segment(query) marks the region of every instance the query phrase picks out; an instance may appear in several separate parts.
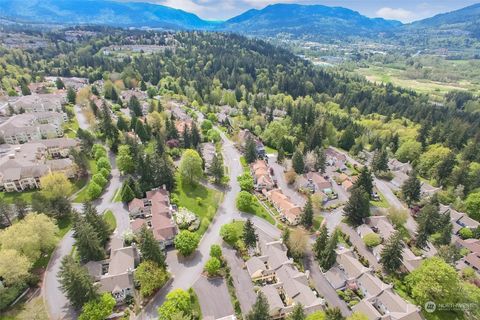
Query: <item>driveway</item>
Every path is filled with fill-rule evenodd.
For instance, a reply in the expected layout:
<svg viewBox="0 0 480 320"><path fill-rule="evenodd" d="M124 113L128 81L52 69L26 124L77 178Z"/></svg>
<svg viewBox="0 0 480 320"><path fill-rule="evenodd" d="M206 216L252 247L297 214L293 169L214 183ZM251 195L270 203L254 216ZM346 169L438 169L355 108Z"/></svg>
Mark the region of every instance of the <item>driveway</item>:
<svg viewBox="0 0 480 320"><path fill-rule="evenodd" d="M235 249L231 248L228 244L222 243L222 249L223 255L227 262L230 268L230 272L233 280L233 282L242 313L242 314L246 314L250 311L252 306L255 302L257 297L255 293L253 285L250 277L247 271L243 267L245 263L237 254Z"/></svg>
<svg viewBox="0 0 480 320"><path fill-rule="evenodd" d="M45 272L42 291L47 311L49 315L50 319L74 319L74 311L65 295L61 290L57 275L60 269L62 258L71 253L74 244L73 231L69 231L59 243L53 253ZM116 219L117 226L114 233L121 236L125 231L129 230L129 215L123 203L113 203L111 202L117 190L122 184L122 179L119 171L115 163L115 155L109 151L109 157L112 168L111 178L102 196L94 202L97 211L101 214L108 210L112 211ZM80 108L75 105L75 110L79 124L82 129L89 129L88 124ZM74 209L81 210L83 204L73 204Z"/></svg>
<svg viewBox="0 0 480 320"><path fill-rule="evenodd" d="M225 278L218 277L212 279L202 276L196 281L193 287L199 299L203 319L217 319L232 315L234 314L234 310L230 298Z"/></svg>

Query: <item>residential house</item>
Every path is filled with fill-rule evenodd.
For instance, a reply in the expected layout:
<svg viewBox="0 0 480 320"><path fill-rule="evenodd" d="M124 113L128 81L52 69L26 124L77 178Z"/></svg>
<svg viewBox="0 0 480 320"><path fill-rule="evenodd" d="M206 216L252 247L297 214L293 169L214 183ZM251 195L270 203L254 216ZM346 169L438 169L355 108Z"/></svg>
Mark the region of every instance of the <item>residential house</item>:
<svg viewBox="0 0 480 320"><path fill-rule="evenodd" d="M394 172L401 172L405 174L405 175L409 175L410 173L413 169L410 163L403 163L394 158L389 160L388 165L389 169Z"/></svg>
<svg viewBox="0 0 480 320"><path fill-rule="evenodd" d="M59 139L43 140L36 142L31 142L20 145L2 145L0 151L0 189L9 192L20 192L26 190L40 188L40 178L52 172L62 172L69 178L75 177L77 172L77 168L74 162L68 157L71 149L78 147L78 141L71 139L61 138Z"/></svg>
<svg viewBox="0 0 480 320"><path fill-rule="evenodd" d="M207 171L210 167L212 163L214 157L216 153L216 148L214 143L208 142L206 143L202 143L200 146L201 153L205 164L205 168Z"/></svg>
<svg viewBox="0 0 480 320"><path fill-rule="evenodd" d="M5 111L10 112L12 109L15 114L26 113L53 112L62 112L62 106L66 101L66 94L62 92L63 93L37 94L33 94L19 97L15 100L9 103L10 108Z"/></svg>
<svg viewBox="0 0 480 320"><path fill-rule="evenodd" d="M64 114L56 112L40 112L38 113L26 113L10 117L8 120L0 124L0 135L7 144L18 144L45 139L49 139L53 138L62 137L64 133L62 126L64 122L68 120L67 116Z"/></svg>
<svg viewBox="0 0 480 320"><path fill-rule="evenodd" d="M444 214L450 214L450 217L453 228L453 233L456 234L463 228L468 228L472 230L475 229L480 226L479 222L469 217L466 213L462 213L455 210L448 206L442 205L440 207L440 211Z"/></svg>
<svg viewBox="0 0 480 320"><path fill-rule="evenodd" d="M331 147L328 147L325 151L325 153L327 165L336 167L336 169L338 169L342 171L346 171L347 169L346 165L347 161L347 159L346 155L342 153Z"/></svg>
<svg viewBox="0 0 480 320"><path fill-rule="evenodd" d="M285 318L292 311L295 304L301 304L304 308L305 313L311 313L322 309L325 303L316 292L310 288L308 280L308 274L299 271L294 265L292 260L287 257L287 248L279 241L275 241L265 243L261 242L261 256L257 257L253 257L246 262L247 270L253 281L260 285L260 290L268 300L270 316L275 319Z"/></svg>
<svg viewBox="0 0 480 320"><path fill-rule="evenodd" d="M178 231L172 216L173 209L170 203L168 190L163 189L154 189L146 193L146 199L133 199L129 204L129 210L131 219L131 228L133 232L137 232L145 225L152 230L155 238L163 248L167 247L173 244L173 241Z"/></svg>
<svg viewBox="0 0 480 320"><path fill-rule="evenodd" d="M420 315L418 307L405 301L392 290L392 286L383 282L372 273L371 269L364 266L360 263L351 249L341 248L337 250L336 265L325 273L327 279L336 290L350 289L360 292L363 297L361 301L352 307L352 311L358 311L364 313L370 319L407 320L418 320L422 319Z"/></svg>
<svg viewBox="0 0 480 320"><path fill-rule="evenodd" d="M310 172L300 176L296 178L296 186L298 190L305 190L313 194L318 194L326 200L330 199L334 199L338 196L333 192L333 188L331 182L324 177L318 172Z"/></svg>
<svg viewBox="0 0 480 320"><path fill-rule="evenodd" d="M251 172L254 180L255 185L255 189L258 191L265 190L263 189L269 190L274 189L275 183L270 174L270 169L266 161L261 159L259 159L250 165Z"/></svg>
<svg viewBox="0 0 480 320"><path fill-rule="evenodd" d="M270 191L263 191L267 198L272 204L279 213L282 218L286 220L289 224L293 225L297 225L301 221L302 208L294 204L289 197L284 194L280 189L274 189Z"/></svg>
<svg viewBox="0 0 480 320"><path fill-rule="evenodd" d="M244 151L246 143L247 140L252 139L253 139L256 145L256 151L259 158L263 158L266 156L266 152L265 147L260 139L258 138L251 132L247 129L243 129L238 132L236 141L237 140L238 141L236 145L242 151Z"/></svg>
<svg viewBox="0 0 480 320"><path fill-rule="evenodd" d="M111 293L118 304L123 303L128 296L133 297L135 285L134 280L134 271L139 260L139 256L135 245L124 247L123 239L115 237L111 239L110 248L110 258L103 261L90 261L85 266L89 272L89 273L98 284L99 292L102 293Z"/></svg>
<svg viewBox="0 0 480 320"><path fill-rule="evenodd" d="M466 256L462 257L458 262L457 260L456 266L458 270L462 270L468 267L474 269L479 276L480 274L480 239L466 239L464 240L457 236L454 236L454 243L457 247L466 249L470 252Z"/></svg>

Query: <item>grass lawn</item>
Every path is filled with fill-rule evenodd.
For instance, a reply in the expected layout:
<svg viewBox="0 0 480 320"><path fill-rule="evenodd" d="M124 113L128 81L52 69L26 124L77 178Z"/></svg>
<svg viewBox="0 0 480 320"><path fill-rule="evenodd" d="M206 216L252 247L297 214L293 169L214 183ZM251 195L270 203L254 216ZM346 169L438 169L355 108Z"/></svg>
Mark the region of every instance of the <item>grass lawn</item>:
<svg viewBox="0 0 480 320"><path fill-rule="evenodd" d="M199 235L203 235L207 229L210 223L215 215L222 198L223 194L217 190L211 189L199 184L195 185L191 185L182 182L179 174L176 177L177 186L174 195L178 198L178 207L184 207L197 215L201 221L199 229L196 231Z"/></svg>
<svg viewBox="0 0 480 320"><path fill-rule="evenodd" d="M241 156L240 159L240 161L244 171L248 172L250 170L247 162L244 156Z"/></svg>
<svg viewBox="0 0 480 320"><path fill-rule="evenodd" d="M275 225L275 220L260 203L258 199L255 196L250 206L251 211L246 212L257 216L264 219L273 225Z"/></svg>
<svg viewBox="0 0 480 320"><path fill-rule="evenodd" d="M72 201L75 203L83 203L89 200L87 190L87 183L89 178L86 177L82 187L84 187L76 196L74 200ZM88 169L89 175L90 177L96 174L97 173L97 169L96 162L94 159L89 159L88 162ZM77 191L81 189L80 187L79 189L75 191Z"/></svg>
<svg viewBox="0 0 480 320"><path fill-rule="evenodd" d="M388 202L386 200L383 194L378 191L377 192L378 196L379 194L380 200L381 201L375 201L371 200L370 203L373 207L374 206L381 208L388 208L390 207Z"/></svg>
<svg viewBox="0 0 480 320"><path fill-rule="evenodd" d="M111 231L113 232L116 228L116 220L114 215L112 211L111 210L107 210L104 214L103 217L104 221L109 225Z"/></svg>
<svg viewBox="0 0 480 320"><path fill-rule="evenodd" d="M112 202L122 202L121 197L121 192L122 188L118 188L120 189L117 189L114 196L112 200Z"/></svg>
<svg viewBox="0 0 480 320"><path fill-rule="evenodd" d="M75 116L73 119L71 119L63 125L64 132L67 138L76 138L77 134L77 130L79 129L79 125L77 120Z"/></svg>
<svg viewBox="0 0 480 320"><path fill-rule="evenodd" d="M202 315L201 308L200 306L198 297L193 288L189 288L188 290L189 296L190 294L191 310L193 317L194 320L201 319L202 319Z"/></svg>
<svg viewBox="0 0 480 320"><path fill-rule="evenodd" d="M39 191L37 190L29 190L31 191L17 192L1 192L0 194L0 198L5 200L7 203L12 204L16 198L19 198L23 200L27 203L31 203L32 199L32 195Z"/></svg>
<svg viewBox="0 0 480 320"><path fill-rule="evenodd" d="M320 215L319 216L318 214L314 216L313 223L313 228L314 230L318 230L320 228L321 224L324 219L324 217Z"/></svg>
<svg viewBox="0 0 480 320"><path fill-rule="evenodd" d="M30 301L26 303L20 303L12 309L0 316L0 320L33 320L31 319L40 320L47 320L49 319L44 305L42 297L39 296L34 298Z"/></svg>
<svg viewBox="0 0 480 320"><path fill-rule="evenodd" d="M265 146L265 150L266 154L277 154L277 150L268 146Z"/></svg>

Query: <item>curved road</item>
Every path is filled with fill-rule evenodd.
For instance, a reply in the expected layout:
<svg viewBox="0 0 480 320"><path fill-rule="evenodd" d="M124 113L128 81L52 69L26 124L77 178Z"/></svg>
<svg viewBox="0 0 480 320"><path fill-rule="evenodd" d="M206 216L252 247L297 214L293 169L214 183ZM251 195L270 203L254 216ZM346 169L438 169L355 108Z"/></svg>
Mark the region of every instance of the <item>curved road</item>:
<svg viewBox="0 0 480 320"><path fill-rule="evenodd" d="M76 313L61 290L57 275L60 269L62 258L71 253L74 244L73 231L69 231L60 242L53 253L45 272L42 291L47 311L50 319L56 320L65 319L76 319ZM121 187L122 181L120 173L115 164L115 157L113 153L109 151L109 156L112 167L111 179L102 196L93 203L100 214L107 210L111 210L116 218L117 227L115 233L120 235L129 229L129 216L128 212L122 203L112 203L111 201L115 195L116 190ZM79 107L75 105L75 112L79 123L79 127L85 130L89 130L89 125ZM82 204L73 204L74 209L81 209Z"/></svg>

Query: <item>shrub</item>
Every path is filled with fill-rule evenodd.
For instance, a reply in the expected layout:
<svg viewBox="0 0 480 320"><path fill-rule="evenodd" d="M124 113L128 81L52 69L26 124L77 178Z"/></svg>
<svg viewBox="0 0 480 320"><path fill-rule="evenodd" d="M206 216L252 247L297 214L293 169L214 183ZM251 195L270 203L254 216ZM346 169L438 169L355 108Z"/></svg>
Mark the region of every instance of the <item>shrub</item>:
<svg viewBox="0 0 480 320"><path fill-rule="evenodd" d="M106 179L108 179L110 176L111 170L110 170L106 168L103 168L99 170L99 173Z"/></svg>
<svg viewBox="0 0 480 320"><path fill-rule="evenodd" d="M221 267L221 263L219 259L215 257L211 257L207 262L205 266L205 269L209 276L213 276L218 275L219 272Z"/></svg>
<svg viewBox="0 0 480 320"><path fill-rule="evenodd" d="M287 182L287 184L292 185L295 183L297 176L297 175L294 170L291 170L285 173L285 178Z"/></svg>
<svg viewBox="0 0 480 320"><path fill-rule="evenodd" d="M104 188L108 182L106 178L100 173L96 173L92 178L92 182L93 181L102 188Z"/></svg>
<svg viewBox="0 0 480 320"><path fill-rule="evenodd" d="M472 230L469 228L465 227L459 230L459 234L462 239L468 239L473 238L474 235Z"/></svg>
<svg viewBox="0 0 480 320"><path fill-rule="evenodd" d="M246 191L241 191L238 195L236 201L236 205L238 209L242 211L247 212L250 210L252 202L253 202L253 195L249 193Z"/></svg>
<svg viewBox="0 0 480 320"><path fill-rule="evenodd" d="M97 167L97 168L99 171L104 168L110 171L111 171L111 166L109 161L106 157L102 157L98 159L96 163Z"/></svg>
<svg viewBox="0 0 480 320"><path fill-rule="evenodd" d="M183 230L176 236L174 241L176 249L184 256L188 256L193 253L196 249L200 240L199 235L195 233L185 230Z"/></svg>
<svg viewBox="0 0 480 320"><path fill-rule="evenodd" d="M88 185L87 189L87 193L90 200L94 200L96 199L102 194L103 188L93 181L91 181Z"/></svg>
<svg viewBox="0 0 480 320"><path fill-rule="evenodd" d="M221 247L217 244L215 244L211 246L210 251L210 257L214 257L218 259L221 259L222 257L222 251Z"/></svg>
<svg viewBox="0 0 480 320"><path fill-rule="evenodd" d="M375 233L371 233L366 235L363 237L363 240L366 246L370 248L374 247L380 244L381 243L381 239L379 235Z"/></svg>

